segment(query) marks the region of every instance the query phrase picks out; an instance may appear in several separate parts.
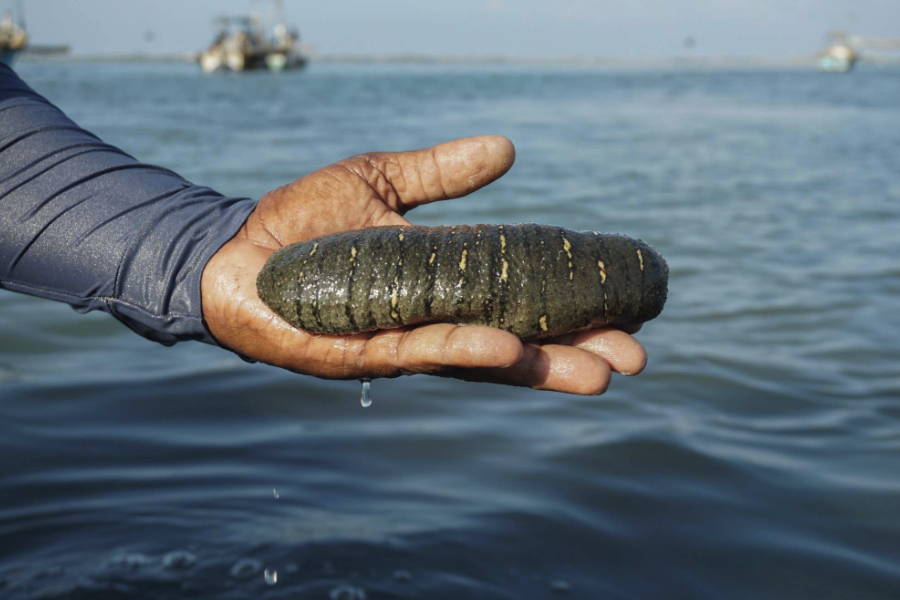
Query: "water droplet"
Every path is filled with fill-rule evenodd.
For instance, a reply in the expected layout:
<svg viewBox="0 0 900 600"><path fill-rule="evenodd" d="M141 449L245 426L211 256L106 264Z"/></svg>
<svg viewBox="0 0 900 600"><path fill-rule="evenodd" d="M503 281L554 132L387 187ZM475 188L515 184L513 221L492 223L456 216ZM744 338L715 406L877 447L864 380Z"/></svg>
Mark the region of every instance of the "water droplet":
<svg viewBox="0 0 900 600"><path fill-rule="evenodd" d="M370 394L371 380L367 378L360 379L362 387L360 402L363 408L367 408L371 406L372 402Z"/></svg>
<svg viewBox="0 0 900 600"><path fill-rule="evenodd" d="M551 588L554 592L568 594L571 590L571 585L567 581L561 580L556 580L551 583Z"/></svg>
<svg viewBox="0 0 900 600"><path fill-rule="evenodd" d="M275 499L279 499L280 497L279 493L278 493L277 489L273 488L273 495Z"/></svg>
<svg viewBox="0 0 900 600"><path fill-rule="evenodd" d="M393 578L397 581L403 583L410 581L412 578L411 572L404 570L398 570L393 573Z"/></svg>
<svg viewBox="0 0 900 600"><path fill-rule="evenodd" d="M269 586L277 584L278 576L277 571L273 569L265 569L264 574L265 581Z"/></svg>
<svg viewBox="0 0 900 600"><path fill-rule="evenodd" d="M196 556L189 552L184 550L175 550L166 554L162 559L163 565L166 569L175 570L182 570L191 568L196 562Z"/></svg>
<svg viewBox="0 0 900 600"><path fill-rule="evenodd" d="M256 575L262 568L262 566L260 562L254 559L248 558L242 558L234 564L230 570L231 576L241 579L245 579Z"/></svg>

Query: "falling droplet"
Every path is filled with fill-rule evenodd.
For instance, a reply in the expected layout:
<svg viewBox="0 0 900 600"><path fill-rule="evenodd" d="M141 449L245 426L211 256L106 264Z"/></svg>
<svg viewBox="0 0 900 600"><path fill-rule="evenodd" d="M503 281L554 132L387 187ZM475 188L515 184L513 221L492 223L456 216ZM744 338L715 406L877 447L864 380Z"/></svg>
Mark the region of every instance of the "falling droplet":
<svg viewBox="0 0 900 600"><path fill-rule="evenodd" d="M275 585L278 579L278 575L276 570L265 569L264 574L265 582L269 585Z"/></svg>
<svg viewBox="0 0 900 600"><path fill-rule="evenodd" d="M280 497L279 493L278 493L277 489L273 488L273 495L275 499L279 499Z"/></svg>
<svg viewBox="0 0 900 600"><path fill-rule="evenodd" d="M367 378L360 379L362 387L360 402L363 408L367 408L371 406L372 402L370 394L371 380Z"/></svg>

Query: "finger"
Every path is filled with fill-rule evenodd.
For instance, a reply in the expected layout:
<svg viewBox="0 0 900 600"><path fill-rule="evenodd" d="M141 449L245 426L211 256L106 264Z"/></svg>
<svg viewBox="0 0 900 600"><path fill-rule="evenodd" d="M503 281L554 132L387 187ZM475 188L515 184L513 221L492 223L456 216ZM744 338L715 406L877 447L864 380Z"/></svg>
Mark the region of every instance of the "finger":
<svg viewBox="0 0 900 600"><path fill-rule="evenodd" d="M428 373L448 367L480 368L489 367L508 367L520 361L524 352L523 344L515 335L494 328L481 326L461 326L442 323L411 328L404 331L390 330L377 333L367 343L361 359L365 369L369 371L380 372L384 370L397 369L404 373Z"/></svg>
<svg viewBox="0 0 900 600"><path fill-rule="evenodd" d="M647 352L641 343L630 335L618 329L612 328L603 328L579 333L569 334L551 339L552 343L568 345L595 354L605 360L613 371L625 375L633 376L639 374L645 367L647 363Z"/></svg>
<svg viewBox="0 0 900 600"><path fill-rule="evenodd" d="M581 349L563 345L545 344L547 345L527 344L523 358L513 366L506 368L480 369L462 369L448 372L447 375L464 380L504 384L583 395L599 395L607 390L611 377L610 366L598 355Z"/></svg>
<svg viewBox="0 0 900 600"><path fill-rule="evenodd" d="M510 169L515 159L515 149L511 141L505 137L496 135L488 135L461 139L414 151L365 154L348 160L378 191L392 209L402 213L424 203L464 196L498 179Z"/></svg>
<svg viewBox="0 0 900 600"><path fill-rule="evenodd" d="M307 365L317 357L321 360L316 373L328 377L354 378L363 377L393 377L401 374L432 373L451 368L505 368L521 361L524 351L521 341L512 334L491 327L473 326L462 327L450 324L441 323L416 327L387 330L347 337L333 336L314 337L308 341L308 351L304 361Z"/></svg>

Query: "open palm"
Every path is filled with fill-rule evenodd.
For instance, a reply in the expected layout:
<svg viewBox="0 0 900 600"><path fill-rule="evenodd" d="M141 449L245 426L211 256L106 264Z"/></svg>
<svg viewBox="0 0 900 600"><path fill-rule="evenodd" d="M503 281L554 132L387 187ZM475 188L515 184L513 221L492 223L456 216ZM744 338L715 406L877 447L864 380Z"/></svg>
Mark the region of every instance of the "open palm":
<svg viewBox="0 0 900 600"><path fill-rule="evenodd" d="M362 154L331 165L266 194L235 237L225 244L207 264L202 277L203 315L211 331L220 343L255 359L294 371L326 378L394 377L403 374L427 373L582 394L599 394L607 389L612 371L636 375L647 363L644 348L630 335L617 329L604 328L526 344L511 334L492 327L431 324L343 336L311 334L288 325L263 304L256 292L256 277L271 254L285 245L344 230L410 224L402 215L421 204L464 196L505 175L516 157L510 140L499 136L484 136L453 141L427 149L408 152Z"/></svg>

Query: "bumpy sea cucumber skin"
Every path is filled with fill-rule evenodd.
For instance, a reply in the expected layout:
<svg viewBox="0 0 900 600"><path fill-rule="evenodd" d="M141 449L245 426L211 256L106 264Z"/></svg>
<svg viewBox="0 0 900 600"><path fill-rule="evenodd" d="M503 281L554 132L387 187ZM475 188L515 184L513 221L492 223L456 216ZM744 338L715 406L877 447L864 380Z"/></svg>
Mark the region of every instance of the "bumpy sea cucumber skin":
<svg viewBox="0 0 900 600"><path fill-rule="evenodd" d="M662 256L646 243L622 235L578 232L548 225L522 224L439 227L380 227L343 232L288 246L272 255L258 277L258 293L267 306L293 326L313 333L348 334L429 322L442 322L499 327L527 341L605 325L632 325L650 320L660 315L667 297L668 266Z"/></svg>

